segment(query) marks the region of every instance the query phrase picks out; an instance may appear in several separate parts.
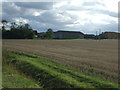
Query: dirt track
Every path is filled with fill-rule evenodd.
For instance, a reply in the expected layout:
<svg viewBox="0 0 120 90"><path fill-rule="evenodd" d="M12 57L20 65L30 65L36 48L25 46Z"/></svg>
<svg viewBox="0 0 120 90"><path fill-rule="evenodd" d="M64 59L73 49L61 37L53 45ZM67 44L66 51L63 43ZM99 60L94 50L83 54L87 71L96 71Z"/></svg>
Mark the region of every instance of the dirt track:
<svg viewBox="0 0 120 90"><path fill-rule="evenodd" d="M118 41L116 40L3 40L3 48L15 50L32 53L35 54L49 58L49 60L51 60L63 65L70 67L79 71L80 69L81 71L81 66L88 67L86 68L90 68L92 67L96 69L105 71L112 74L117 74L118 72ZM83 71L84 73L84 70Z"/></svg>

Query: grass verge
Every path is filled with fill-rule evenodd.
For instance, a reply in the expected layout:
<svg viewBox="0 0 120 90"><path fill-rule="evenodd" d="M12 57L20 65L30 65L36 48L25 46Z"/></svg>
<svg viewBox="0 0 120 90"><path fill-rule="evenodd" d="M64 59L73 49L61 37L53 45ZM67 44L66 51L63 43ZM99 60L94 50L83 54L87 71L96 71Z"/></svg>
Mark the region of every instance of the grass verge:
<svg viewBox="0 0 120 90"><path fill-rule="evenodd" d="M5 88L42 88L42 86L40 86L38 82L37 82L33 79L32 78L21 73L10 63L6 62L10 59L12 59L11 55L10 57L8 53L9 52L4 52L3 55L2 71L2 79L3 77L2 82L2 87Z"/></svg>
<svg viewBox="0 0 120 90"><path fill-rule="evenodd" d="M36 79L36 81L41 83L44 88L118 88L118 84L111 82L102 80L101 78L95 77L90 76L86 75L83 74L59 65L57 64L44 59L45 58L33 55L17 52L10 51L8 52L7 50L7 54L6 57L9 57L9 60L6 60L7 63L11 63L12 64L16 67L19 72L24 73L26 75L30 76L35 79Z"/></svg>

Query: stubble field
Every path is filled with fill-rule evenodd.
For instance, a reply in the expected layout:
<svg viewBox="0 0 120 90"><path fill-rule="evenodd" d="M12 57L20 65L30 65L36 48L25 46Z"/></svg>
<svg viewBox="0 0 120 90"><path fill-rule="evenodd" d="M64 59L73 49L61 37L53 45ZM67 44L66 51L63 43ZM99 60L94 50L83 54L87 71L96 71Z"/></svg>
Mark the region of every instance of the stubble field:
<svg viewBox="0 0 120 90"><path fill-rule="evenodd" d="M7 49L9 50L22 52L29 53L41 56L46 58L51 61L55 62L66 67L68 67L75 70L83 73L88 75L100 77L106 80L112 81L113 82L117 82L118 78L118 41L116 40L3 40L3 49Z"/></svg>

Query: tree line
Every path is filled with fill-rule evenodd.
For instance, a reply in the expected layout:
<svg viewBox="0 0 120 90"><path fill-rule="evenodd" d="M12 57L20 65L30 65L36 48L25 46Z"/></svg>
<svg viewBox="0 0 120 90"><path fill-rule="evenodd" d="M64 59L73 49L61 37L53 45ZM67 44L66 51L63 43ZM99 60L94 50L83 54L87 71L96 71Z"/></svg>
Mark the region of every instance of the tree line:
<svg viewBox="0 0 120 90"><path fill-rule="evenodd" d="M17 22L12 22L10 23L10 27L9 28L11 29L7 30L6 31L6 26L8 22L7 20L3 20L1 21L2 25L2 38L5 39L33 39L35 36L35 32L34 31L29 24L23 24L23 22L19 22L19 24L15 23ZM45 32L45 37L43 38L51 39L53 34L53 30L52 29L48 29L46 33Z"/></svg>

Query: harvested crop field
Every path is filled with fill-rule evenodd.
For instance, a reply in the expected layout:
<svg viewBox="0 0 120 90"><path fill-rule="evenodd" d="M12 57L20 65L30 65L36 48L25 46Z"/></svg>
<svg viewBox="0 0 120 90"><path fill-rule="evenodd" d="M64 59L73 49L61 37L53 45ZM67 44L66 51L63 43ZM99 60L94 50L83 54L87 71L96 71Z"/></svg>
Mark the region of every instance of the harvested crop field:
<svg viewBox="0 0 120 90"><path fill-rule="evenodd" d="M60 64L67 67L71 68L75 70L83 73L89 75L100 77L106 80L112 81L113 82L117 82L118 78L118 40L3 40L3 49L6 49L14 51L19 51L34 54L47 58L47 59Z"/></svg>

